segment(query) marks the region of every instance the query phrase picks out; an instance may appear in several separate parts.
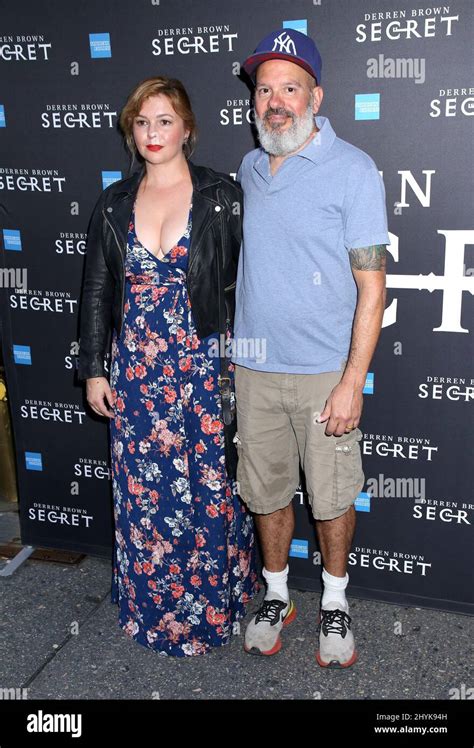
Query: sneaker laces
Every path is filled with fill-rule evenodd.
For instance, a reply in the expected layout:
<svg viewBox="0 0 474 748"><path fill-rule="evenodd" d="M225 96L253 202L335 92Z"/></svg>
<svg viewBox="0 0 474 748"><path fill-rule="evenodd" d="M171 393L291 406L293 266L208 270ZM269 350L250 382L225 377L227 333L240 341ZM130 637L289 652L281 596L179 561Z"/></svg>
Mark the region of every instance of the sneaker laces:
<svg viewBox="0 0 474 748"><path fill-rule="evenodd" d="M255 619L255 623L265 622L269 622L272 626L277 624L279 621L281 612L289 603L277 600L264 600L261 607L258 612Z"/></svg>
<svg viewBox="0 0 474 748"><path fill-rule="evenodd" d="M344 639L349 628L350 630L351 622L351 618L346 612L339 609L333 610L321 610L321 624L324 636L326 636L331 633L340 634Z"/></svg>

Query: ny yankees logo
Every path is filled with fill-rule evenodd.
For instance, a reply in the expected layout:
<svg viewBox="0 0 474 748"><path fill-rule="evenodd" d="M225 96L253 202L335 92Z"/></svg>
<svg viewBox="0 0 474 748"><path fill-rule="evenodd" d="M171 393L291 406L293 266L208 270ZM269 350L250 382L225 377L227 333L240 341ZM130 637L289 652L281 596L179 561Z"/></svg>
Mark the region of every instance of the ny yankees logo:
<svg viewBox="0 0 474 748"><path fill-rule="evenodd" d="M275 38L273 47L271 51L278 51L282 53L290 54L295 56L297 55L296 48L294 42L288 34L287 32L283 31L279 36Z"/></svg>

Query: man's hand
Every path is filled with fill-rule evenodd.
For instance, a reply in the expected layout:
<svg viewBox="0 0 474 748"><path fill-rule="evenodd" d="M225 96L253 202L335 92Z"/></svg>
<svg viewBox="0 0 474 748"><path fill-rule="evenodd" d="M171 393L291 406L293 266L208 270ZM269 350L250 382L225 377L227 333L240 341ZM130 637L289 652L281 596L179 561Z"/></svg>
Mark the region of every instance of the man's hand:
<svg viewBox="0 0 474 748"><path fill-rule="evenodd" d="M87 401L92 409L99 415L113 418L115 415L112 410L108 410L105 401L105 399L110 407L113 403L113 398L111 389L107 378L103 377L95 377L86 380L86 393Z"/></svg>
<svg viewBox="0 0 474 748"><path fill-rule="evenodd" d="M363 396L361 388L341 381L334 387L329 396L322 412L317 420L321 423L328 421L325 432L329 436L340 436L345 433L346 429L351 430L357 427L361 418L363 403Z"/></svg>

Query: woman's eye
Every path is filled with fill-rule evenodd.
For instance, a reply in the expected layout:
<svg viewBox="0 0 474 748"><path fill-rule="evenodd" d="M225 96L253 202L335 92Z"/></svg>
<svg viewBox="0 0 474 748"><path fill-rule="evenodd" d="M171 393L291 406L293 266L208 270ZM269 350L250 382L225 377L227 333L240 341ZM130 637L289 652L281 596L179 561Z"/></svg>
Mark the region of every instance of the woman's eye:
<svg viewBox="0 0 474 748"><path fill-rule="evenodd" d="M172 124L171 123L171 121L165 120L161 120L161 124L166 125Z"/></svg>

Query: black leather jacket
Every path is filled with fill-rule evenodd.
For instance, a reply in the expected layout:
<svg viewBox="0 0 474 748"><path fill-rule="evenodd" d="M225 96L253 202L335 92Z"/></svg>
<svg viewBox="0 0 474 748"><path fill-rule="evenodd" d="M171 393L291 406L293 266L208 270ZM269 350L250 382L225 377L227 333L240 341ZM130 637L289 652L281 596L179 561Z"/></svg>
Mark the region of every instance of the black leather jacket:
<svg viewBox="0 0 474 748"><path fill-rule="evenodd" d="M80 345L78 367L78 380L104 376L109 377L106 363L110 355L111 335L114 327L120 335L123 322L125 279L125 259L129 221L139 184L145 173L144 166L131 176L114 183L103 191L94 209L89 226L80 313ZM188 162L193 188L193 220L187 272L187 287L198 338L202 338L219 331L219 311L217 287L217 262L221 263L223 282L232 319L235 306L235 282L241 241L242 193L240 185L229 176Z"/></svg>

